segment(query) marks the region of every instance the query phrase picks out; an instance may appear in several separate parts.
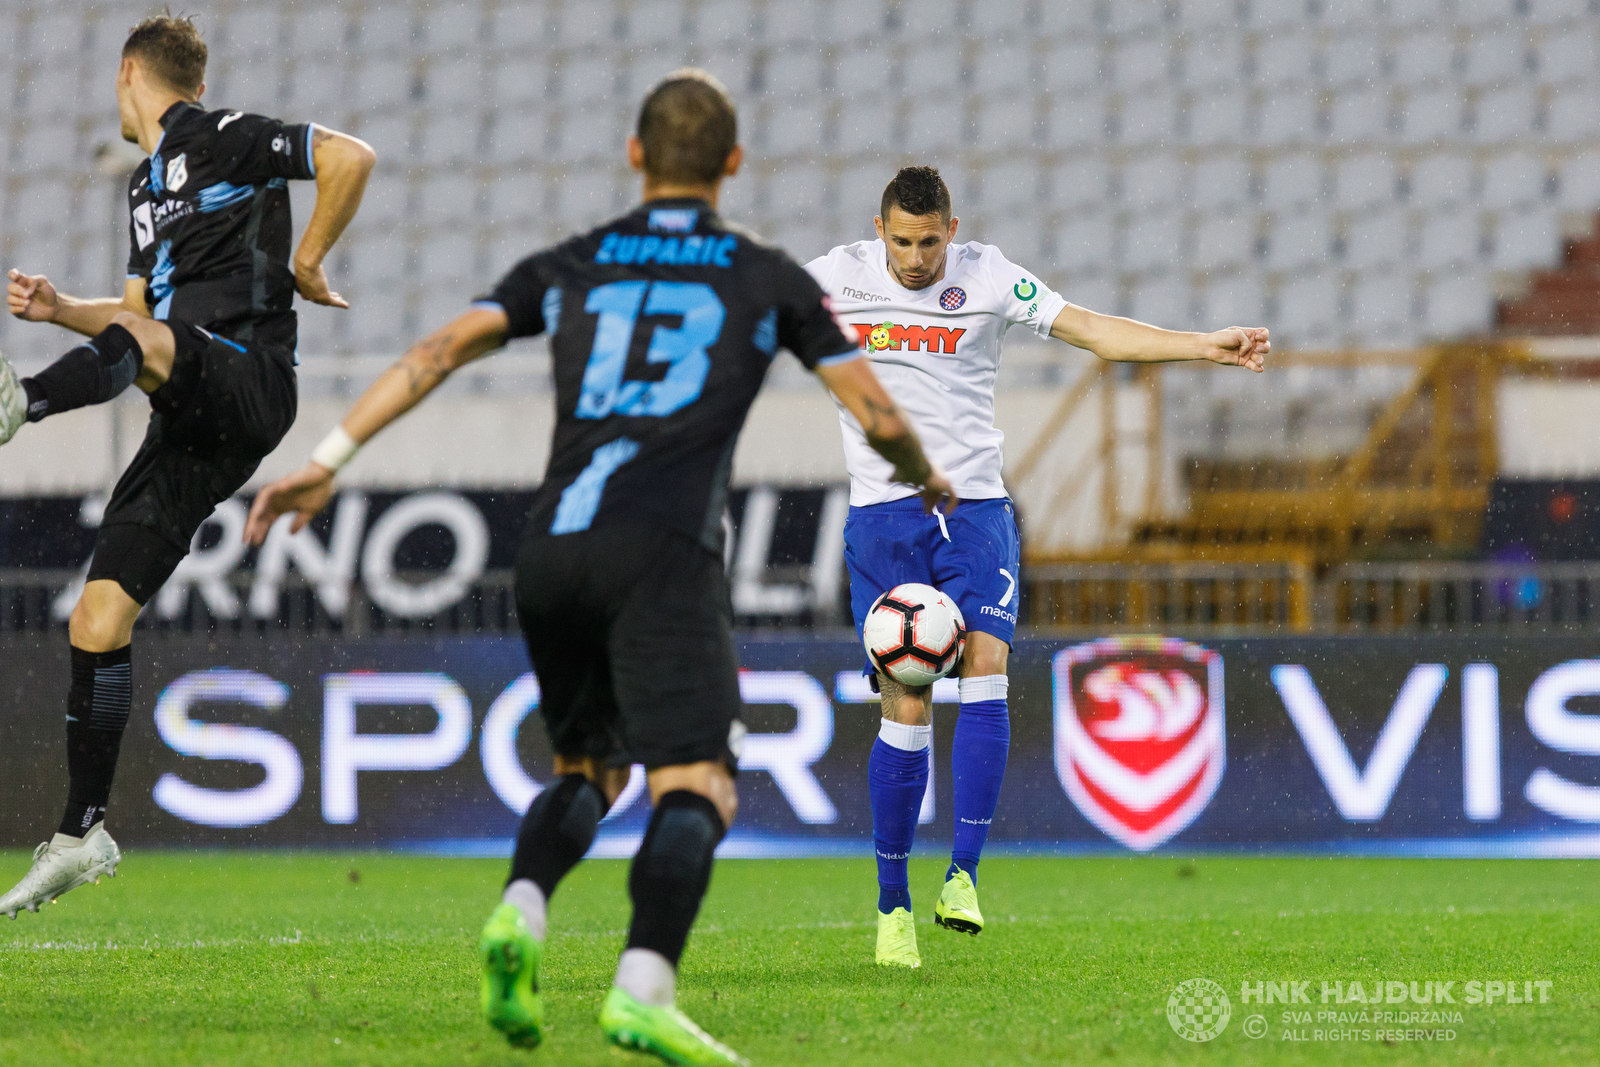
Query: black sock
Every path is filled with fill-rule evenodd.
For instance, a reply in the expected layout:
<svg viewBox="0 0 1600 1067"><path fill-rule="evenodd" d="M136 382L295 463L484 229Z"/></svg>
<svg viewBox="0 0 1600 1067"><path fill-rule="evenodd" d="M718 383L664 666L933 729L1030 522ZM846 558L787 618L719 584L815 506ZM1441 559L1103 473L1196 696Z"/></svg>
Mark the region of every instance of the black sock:
<svg viewBox="0 0 1600 1067"><path fill-rule="evenodd" d="M629 889L634 909L626 948L645 948L661 954L676 968L710 880L714 850L726 831L715 805L705 797L684 789L666 793L658 802L630 872Z"/></svg>
<svg viewBox="0 0 1600 1067"><path fill-rule="evenodd" d="M132 384L142 369L144 357L141 347L131 333L120 325L112 324L95 337L71 350L37 375L22 382L27 400L28 420L36 422L48 416L114 399Z"/></svg>
<svg viewBox="0 0 1600 1067"><path fill-rule="evenodd" d="M520 828L509 881L529 879L539 886L547 901L560 881L582 858L592 844L607 806L601 790L583 774L568 774L538 795L528 809Z"/></svg>
<svg viewBox="0 0 1600 1067"><path fill-rule="evenodd" d="M80 838L104 818L123 733L131 710L131 645L120 649L105 653L87 652L74 647L71 651L72 680L69 692L67 725L70 784L68 803L58 832Z"/></svg>

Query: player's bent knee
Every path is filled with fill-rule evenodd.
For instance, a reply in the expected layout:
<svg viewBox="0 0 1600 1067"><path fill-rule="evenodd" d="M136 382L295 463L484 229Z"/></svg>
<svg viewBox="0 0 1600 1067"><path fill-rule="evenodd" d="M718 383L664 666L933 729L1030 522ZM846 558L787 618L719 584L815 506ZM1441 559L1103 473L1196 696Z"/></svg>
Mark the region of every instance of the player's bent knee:
<svg viewBox="0 0 1600 1067"><path fill-rule="evenodd" d="M91 582L85 589L69 619L69 639L72 646L86 652L104 653L124 647L130 643L132 628L141 607L112 582ZM107 584L116 588L106 590Z"/></svg>
<svg viewBox="0 0 1600 1067"><path fill-rule="evenodd" d="M605 811L609 811L628 784L632 767L608 767L594 757L571 757L556 755L553 766L555 776L559 778L574 774L583 775L593 784L603 798Z"/></svg>
<svg viewBox="0 0 1600 1067"><path fill-rule="evenodd" d="M708 761L691 764L660 767L650 771L648 781L653 804L660 805L672 792L687 792L702 797L714 806L722 822L724 831L732 826L738 810L737 791L731 774L722 761Z"/></svg>
<svg viewBox="0 0 1600 1067"><path fill-rule="evenodd" d="M152 348L159 349L163 347L170 350L173 346L171 331L165 324L124 310L111 317L111 324L122 328L134 337L144 351L146 358L150 356Z"/></svg>
<svg viewBox="0 0 1600 1067"><path fill-rule="evenodd" d="M963 677L981 677L1006 674L1009 654L1009 645L999 638L989 634L975 631L969 634L963 655L959 673Z"/></svg>
<svg viewBox="0 0 1600 1067"><path fill-rule="evenodd" d="M163 383L170 377L175 354L175 341L172 331L165 323L124 311L113 316L112 323L125 329L139 344L142 357L142 366L138 381L142 387L149 388Z"/></svg>
<svg viewBox="0 0 1600 1067"><path fill-rule="evenodd" d="M878 674L881 716L898 724L916 726L930 725L932 714L932 686L908 687L882 674Z"/></svg>

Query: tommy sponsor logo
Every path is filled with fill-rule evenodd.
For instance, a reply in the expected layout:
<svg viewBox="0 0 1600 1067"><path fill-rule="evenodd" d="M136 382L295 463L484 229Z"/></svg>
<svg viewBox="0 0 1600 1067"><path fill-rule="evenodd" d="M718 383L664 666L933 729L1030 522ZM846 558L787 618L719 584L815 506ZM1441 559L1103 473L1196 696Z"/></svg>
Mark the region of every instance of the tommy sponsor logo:
<svg viewBox="0 0 1600 1067"><path fill-rule="evenodd" d="M934 326L902 325L891 323L872 324L868 323L852 323L864 347L871 351L898 350L916 351L920 349L932 353L956 354L958 340L967 330Z"/></svg>
<svg viewBox="0 0 1600 1067"><path fill-rule="evenodd" d="M1221 781L1225 764L1223 666L1221 654L1189 642L1149 636L1105 639L1063 650L1054 656L1055 763L1064 790L1087 819L1112 838L1133 849L1145 852L1162 844L1191 824L1213 797Z"/></svg>
<svg viewBox="0 0 1600 1067"><path fill-rule="evenodd" d="M844 286L841 293L847 298L860 301L875 302L889 302L889 297Z"/></svg>

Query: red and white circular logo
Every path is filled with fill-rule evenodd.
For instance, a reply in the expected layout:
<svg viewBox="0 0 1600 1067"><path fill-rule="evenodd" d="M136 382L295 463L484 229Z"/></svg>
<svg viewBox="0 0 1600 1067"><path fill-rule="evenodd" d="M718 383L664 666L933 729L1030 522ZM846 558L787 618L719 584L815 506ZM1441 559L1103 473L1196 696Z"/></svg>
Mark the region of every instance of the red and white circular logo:
<svg viewBox="0 0 1600 1067"><path fill-rule="evenodd" d="M963 307L968 295L959 287L949 287L942 291L939 300L941 307L947 311L955 311Z"/></svg>

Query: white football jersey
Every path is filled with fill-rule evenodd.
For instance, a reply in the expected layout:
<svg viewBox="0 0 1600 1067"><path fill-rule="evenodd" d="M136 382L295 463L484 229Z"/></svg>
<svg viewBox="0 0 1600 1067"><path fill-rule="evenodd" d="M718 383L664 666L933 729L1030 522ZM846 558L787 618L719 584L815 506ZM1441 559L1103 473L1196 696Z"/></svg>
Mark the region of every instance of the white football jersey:
<svg viewBox="0 0 1600 1067"><path fill-rule="evenodd" d="M1004 497L1002 434L994 425L994 389L1004 333L1012 324L1024 324L1045 338L1067 302L1030 273L1010 263L996 247L975 242L949 245L944 277L926 289L911 291L898 284L888 269L884 241L872 240L837 247L805 266L830 297L835 315L855 328L882 384L911 418L930 459L945 471L962 500ZM915 495L914 487L893 481L893 467L868 445L859 422L839 405L853 506L878 504Z"/></svg>

